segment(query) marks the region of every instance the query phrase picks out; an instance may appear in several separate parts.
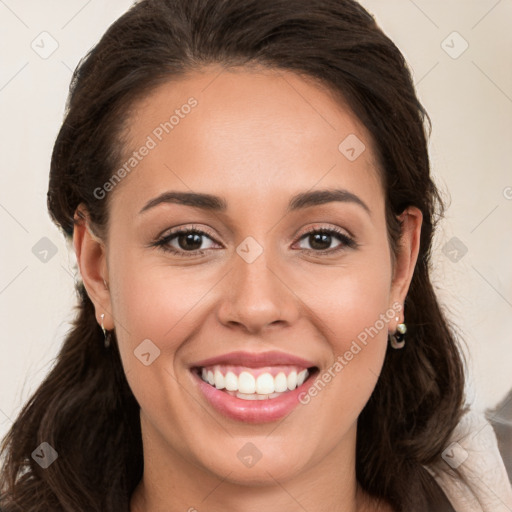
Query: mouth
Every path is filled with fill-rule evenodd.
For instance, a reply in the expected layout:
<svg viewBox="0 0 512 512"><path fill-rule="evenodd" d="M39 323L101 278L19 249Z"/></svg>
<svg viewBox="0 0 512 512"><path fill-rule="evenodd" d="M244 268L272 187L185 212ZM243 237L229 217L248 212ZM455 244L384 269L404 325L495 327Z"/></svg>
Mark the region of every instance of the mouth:
<svg viewBox="0 0 512 512"><path fill-rule="evenodd" d="M307 393L312 381L321 371L314 360L309 360L294 354L279 351L251 352L240 350L193 362L189 367L193 387L207 406L228 419L246 423L266 423L280 420L305 403L301 399Z"/></svg>
<svg viewBox="0 0 512 512"><path fill-rule="evenodd" d="M192 366L191 371L207 384L219 391L236 398L249 401L260 400L272 400L292 392L314 378L319 372L319 368L315 366L305 367L297 365L283 365L259 367L258 368L234 365L217 364L209 366Z"/></svg>

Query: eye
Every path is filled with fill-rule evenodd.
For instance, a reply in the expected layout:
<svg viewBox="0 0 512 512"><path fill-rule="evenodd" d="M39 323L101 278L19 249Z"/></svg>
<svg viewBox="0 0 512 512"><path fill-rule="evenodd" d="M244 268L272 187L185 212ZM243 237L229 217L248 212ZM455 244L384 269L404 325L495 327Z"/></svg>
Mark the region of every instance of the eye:
<svg viewBox="0 0 512 512"><path fill-rule="evenodd" d="M309 243L310 248L300 247L307 252L317 254L331 254L336 253L346 248L353 248L357 247L355 240L341 231L335 228L323 228L319 229L314 229L307 232L301 236L300 241L304 240ZM330 249L328 248L332 243L334 238L341 242L335 247Z"/></svg>
<svg viewBox="0 0 512 512"><path fill-rule="evenodd" d="M192 227L187 229L182 228L172 231L163 236L151 245L153 247L158 247L165 251L176 255L185 257L203 255L205 250L213 248L211 245L203 248L204 238L208 238L211 241L216 242L210 234L198 228ZM308 242L311 247L299 247L305 251L316 255L331 254L336 253L347 248L356 248L358 245L355 240L340 230L333 228L316 228L305 233L300 237L299 242L304 241ZM329 247L336 238L339 242L337 246L329 249Z"/></svg>
<svg viewBox="0 0 512 512"><path fill-rule="evenodd" d="M209 234L202 230L195 228L182 229L182 228L171 232L162 237L152 244L152 246L160 247L162 250L186 257L199 255L204 253L204 250L212 248L213 247L202 247L204 242L203 238L205 237L213 240Z"/></svg>

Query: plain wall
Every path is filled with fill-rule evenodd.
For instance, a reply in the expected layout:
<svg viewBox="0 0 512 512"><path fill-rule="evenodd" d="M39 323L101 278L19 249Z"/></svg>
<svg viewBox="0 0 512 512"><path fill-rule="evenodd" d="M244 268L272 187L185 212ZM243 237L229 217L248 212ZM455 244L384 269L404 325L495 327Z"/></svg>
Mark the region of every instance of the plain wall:
<svg viewBox="0 0 512 512"><path fill-rule="evenodd" d="M434 280L448 317L457 325L469 349L468 400L478 409L495 406L512 386L512 165L511 151L512 143L512 0L365 0L361 3L374 14L379 24L403 52L413 72L419 96L432 119L433 129L430 145L433 173L449 207L436 237L433 255L435 265ZM0 437L5 433L19 410L49 370L73 318L75 257L46 212L46 197L51 149L62 120L72 70L109 25L132 4L125 0L60 1L8 0L0 3L0 138L2 142L0 201L0 331Z"/></svg>

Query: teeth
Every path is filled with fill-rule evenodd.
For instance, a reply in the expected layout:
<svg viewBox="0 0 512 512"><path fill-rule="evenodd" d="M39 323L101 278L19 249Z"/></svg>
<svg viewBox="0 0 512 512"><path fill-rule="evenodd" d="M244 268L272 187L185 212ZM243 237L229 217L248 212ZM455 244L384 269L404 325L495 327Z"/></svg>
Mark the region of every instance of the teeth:
<svg viewBox="0 0 512 512"><path fill-rule="evenodd" d="M260 394L262 395L256 394L258 393L250 394L245 394L238 392L228 391L227 393L233 396L246 400L261 400L272 399L282 395L282 393Z"/></svg>
<svg viewBox="0 0 512 512"><path fill-rule="evenodd" d="M296 388L297 384L297 372L295 371L293 371L288 375L287 380L287 386L289 390L293 390Z"/></svg>
<svg viewBox="0 0 512 512"><path fill-rule="evenodd" d="M230 395L249 400L260 399L275 398L284 392L293 390L304 383L309 374L307 368L299 372L295 370L290 371L288 375L284 372L279 372L275 377L267 372L260 374L256 377L249 371L243 370L238 376L232 371L227 371L225 374L217 368L207 370L202 368L201 376L203 380L218 389L225 389Z"/></svg>
<svg viewBox="0 0 512 512"><path fill-rule="evenodd" d="M231 391L237 391L238 389L238 377L232 372L227 372L225 379L225 386L226 390Z"/></svg>
<svg viewBox="0 0 512 512"><path fill-rule="evenodd" d="M275 389L275 385L274 378L268 373L264 373L257 378L256 383L256 387L255 392L259 394L269 394L274 393Z"/></svg>
<svg viewBox="0 0 512 512"><path fill-rule="evenodd" d="M305 380L307 376L305 372L303 371L297 375L297 387L301 386Z"/></svg>
<svg viewBox="0 0 512 512"><path fill-rule="evenodd" d="M223 389L225 386L225 381L224 377L220 371L219 370L215 370L214 374L214 378L215 386L217 389Z"/></svg>
<svg viewBox="0 0 512 512"><path fill-rule="evenodd" d="M274 384L276 393L277 392L283 392L287 390L287 378L284 372L280 372L274 379Z"/></svg>

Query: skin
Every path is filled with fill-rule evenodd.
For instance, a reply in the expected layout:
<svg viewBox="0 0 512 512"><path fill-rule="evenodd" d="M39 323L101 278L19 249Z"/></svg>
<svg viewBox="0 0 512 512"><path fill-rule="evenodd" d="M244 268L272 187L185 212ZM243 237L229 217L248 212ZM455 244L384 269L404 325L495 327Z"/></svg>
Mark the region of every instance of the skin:
<svg viewBox="0 0 512 512"><path fill-rule="evenodd" d="M388 346L388 336L404 318L401 309L308 405L299 405L286 418L273 423L250 424L226 418L211 408L200 393L192 393L190 363L235 350L255 351L278 350L314 360L322 373L350 348L352 341L397 302L403 305L417 259L422 218L420 210L410 207L402 215L402 240L393 269L385 223L384 196L370 134L344 104L319 84L289 72L251 68L225 69L208 67L161 86L135 105L125 133L126 156L141 146L156 127L193 95L199 103L111 192L108 231L100 238L87 221L75 227L74 245L83 281L95 305L98 324L105 313L104 328L115 329L126 377L140 405L145 474L132 497L131 512L217 511L390 511L389 505L376 503L360 489L355 477L356 420L374 389ZM148 201L167 190L203 192L224 197L228 210L214 213L178 204L162 204L139 214ZM335 187L347 189L369 206L370 214L356 203L333 202L290 213L285 211L289 198L299 192ZM209 232L198 243L205 253L190 257L175 255L149 245L175 227L193 227ZM335 235L321 246L303 233L314 229L336 227L355 238L359 246L332 253L342 243ZM355 161L349 161L337 148L349 134L355 134L367 147ZM142 365L133 352L147 338L160 348L160 356L149 366ZM235 250L250 235L261 245L263 253L249 264ZM242 464L236 454L248 441L256 445L263 457L251 468ZM186 240L173 239L172 247L186 253ZM330 248L331 255L313 253Z"/></svg>

